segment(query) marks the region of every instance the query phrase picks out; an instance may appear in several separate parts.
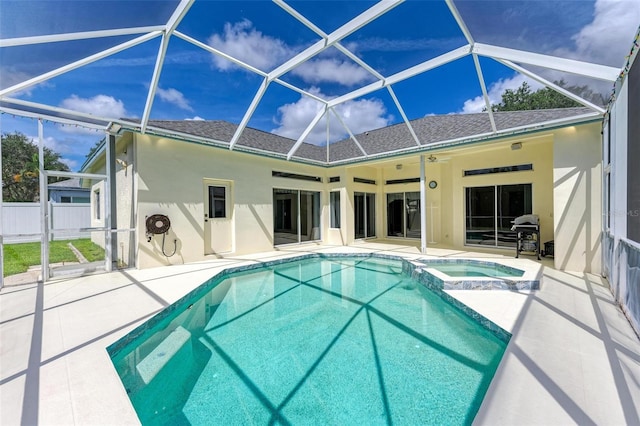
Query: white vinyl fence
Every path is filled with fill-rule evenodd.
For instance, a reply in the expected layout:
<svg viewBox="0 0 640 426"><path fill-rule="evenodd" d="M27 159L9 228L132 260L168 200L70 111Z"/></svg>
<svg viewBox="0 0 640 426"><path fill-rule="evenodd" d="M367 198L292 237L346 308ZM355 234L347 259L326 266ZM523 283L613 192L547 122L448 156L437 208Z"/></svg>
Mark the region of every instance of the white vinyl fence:
<svg viewBox="0 0 640 426"><path fill-rule="evenodd" d="M5 244L24 242L40 241L41 228L40 207L40 203L4 203L2 214L2 231ZM90 237L90 232L68 232L55 234L55 230L66 229L76 230L82 228L87 228L91 226L91 207L89 203L81 204L55 203L49 203L49 228L54 231L51 239L60 240Z"/></svg>

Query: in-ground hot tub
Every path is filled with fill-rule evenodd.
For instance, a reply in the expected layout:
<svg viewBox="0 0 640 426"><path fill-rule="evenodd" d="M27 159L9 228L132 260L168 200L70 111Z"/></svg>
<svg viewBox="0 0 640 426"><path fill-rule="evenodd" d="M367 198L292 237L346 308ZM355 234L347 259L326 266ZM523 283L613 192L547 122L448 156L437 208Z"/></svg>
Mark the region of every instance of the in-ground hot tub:
<svg viewBox="0 0 640 426"><path fill-rule="evenodd" d="M538 268L527 266L523 263L522 269L513 266L507 265L502 262L471 259L420 259L413 262L417 268L425 273L422 279L428 286L443 290L488 290L495 289L518 290L538 290L539 286Z"/></svg>

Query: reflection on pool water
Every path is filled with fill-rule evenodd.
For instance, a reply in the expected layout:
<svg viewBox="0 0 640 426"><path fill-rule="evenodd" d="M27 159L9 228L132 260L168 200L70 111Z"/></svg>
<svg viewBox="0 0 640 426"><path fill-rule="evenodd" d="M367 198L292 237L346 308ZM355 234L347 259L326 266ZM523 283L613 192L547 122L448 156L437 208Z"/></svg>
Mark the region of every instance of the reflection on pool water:
<svg viewBox="0 0 640 426"><path fill-rule="evenodd" d="M473 420L505 349L508 338L501 338L403 272L402 260L367 257L318 257L229 274L213 279L107 349L142 424L448 424L468 424Z"/></svg>

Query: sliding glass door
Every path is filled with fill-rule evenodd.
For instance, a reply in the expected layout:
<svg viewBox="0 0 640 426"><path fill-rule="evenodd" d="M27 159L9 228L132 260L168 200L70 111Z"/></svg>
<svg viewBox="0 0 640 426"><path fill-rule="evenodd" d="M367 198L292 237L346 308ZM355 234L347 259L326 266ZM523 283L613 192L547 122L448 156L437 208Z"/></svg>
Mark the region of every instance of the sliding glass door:
<svg viewBox="0 0 640 426"><path fill-rule="evenodd" d="M420 238L421 234L420 192L408 192L406 193L395 193L387 194L387 235L393 237Z"/></svg>
<svg viewBox="0 0 640 426"><path fill-rule="evenodd" d="M515 247L516 234L511 231L512 222L516 217L532 213L532 189L531 184L516 184L514 185L500 185L465 188L465 204L466 216L465 220L466 232L465 243L471 245L495 246L500 247Z"/></svg>
<svg viewBox="0 0 640 426"><path fill-rule="evenodd" d="M354 195L354 222L355 238L358 239L375 237L375 193L366 193L356 192Z"/></svg>
<svg viewBox="0 0 640 426"><path fill-rule="evenodd" d="M321 238L320 233L320 192L283 189L274 188L273 193L274 223L274 245L297 243L305 241L319 240Z"/></svg>

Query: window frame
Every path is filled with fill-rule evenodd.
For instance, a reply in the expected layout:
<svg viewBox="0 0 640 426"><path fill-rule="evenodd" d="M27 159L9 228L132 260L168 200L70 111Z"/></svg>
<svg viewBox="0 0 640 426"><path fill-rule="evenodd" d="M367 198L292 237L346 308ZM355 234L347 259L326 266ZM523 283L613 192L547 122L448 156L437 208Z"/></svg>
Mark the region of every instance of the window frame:
<svg viewBox="0 0 640 426"><path fill-rule="evenodd" d="M494 249L507 249L511 250L516 247L515 237L516 233L514 231L512 238L514 238L513 245L508 241L503 244L499 244L500 237L500 233L503 233L503 238L507 237L504 234L510 234L510 231L501 231L502 228L499 225L500 217L504 218L505 216L500 214L500 210L499 206L500 200L499 194L502 187L515 186L529 187L530 200L528 202L531 208L529 213L526 208L527 202L525 199L525 211L521 214L532 214L535 212L534 203L534 185L529 181L524 183L510 183L487 185L468 186L464 188L464 246L482 247L486 247ZM468 212L468 196L468 191L472 189L482 189L493 188L493 227L491 232L493 233L493 244L486 244L469 242L468 234L469 232L468 221L469 217ZM525 189L524 194L526 198L527 191Z"/></svg>
<svg viewBox="0 0 640 426"><path fill-rule="evenodd" d="M340 190L329 191L329 200L330 222L330 228L335 229L341 229L341 194Z"/></svg>
<svg viewBox="0 0 640 426"><path fill-rule="evenodd" d="M228 208L228 195L229 189L227 185L222 185L208 184L208 215L209 219L227 219L229 215ZM222 201L223 205L222 210L222 215L218 215L219 208L217 209L216 205L218 201ZM222 189L222 200L220 200L220 196L215 194L215 189Z"/></svg>
<svg viewBox="0 0 640 426"><path fill-rule="evenodd" d="M101 191L100 189L96 189L93 193L94 193L94 206L95 204L94 212L94 216L95 220L101 220Z"/></svg>

